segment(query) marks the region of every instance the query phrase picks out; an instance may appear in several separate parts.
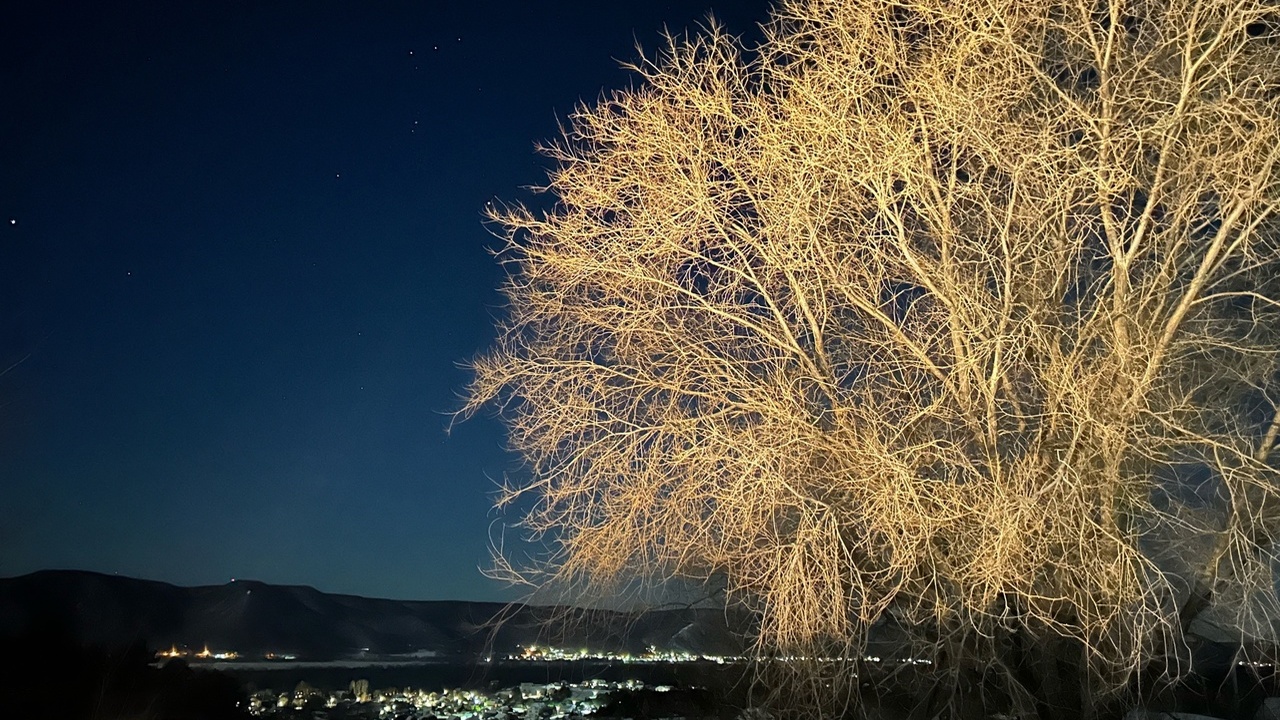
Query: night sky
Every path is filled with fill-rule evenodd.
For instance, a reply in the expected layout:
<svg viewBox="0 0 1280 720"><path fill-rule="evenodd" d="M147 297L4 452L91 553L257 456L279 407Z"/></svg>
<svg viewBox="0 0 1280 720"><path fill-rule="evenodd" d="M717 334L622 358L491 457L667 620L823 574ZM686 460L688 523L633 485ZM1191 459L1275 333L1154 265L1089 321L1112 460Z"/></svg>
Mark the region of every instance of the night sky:
<svg viewBox="0 0 1280 720"><path fill-rule="evenodd" d="M714 10L731 32L755 36L769 4L759 0L689 0L671 3L527 0L372 1L272 0L95 1L10 0L0 10L0 577L47 568L78 568L185 584L220 584L234 577L313 586L325 591L411 599L508 599L520 594L482 576L494 516L488 507L496 479L521 471L495 418L480 418L445 431L468 375L459 364L490 344L502 273L486 250L497 243L481 221L486 200L537 200L520 188L543 181L547 161L532 150L577 103L633 81L617 64L660 44L659 30L689 28Z"/></svg>

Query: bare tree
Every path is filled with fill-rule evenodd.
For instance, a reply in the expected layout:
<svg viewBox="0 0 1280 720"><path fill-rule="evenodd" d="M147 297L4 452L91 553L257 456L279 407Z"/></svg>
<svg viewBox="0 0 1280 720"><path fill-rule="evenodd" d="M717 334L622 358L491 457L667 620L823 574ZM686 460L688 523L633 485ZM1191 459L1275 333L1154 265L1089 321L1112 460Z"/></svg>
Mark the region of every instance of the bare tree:
<svg viewBox="0 0 1280 720"><path fill-rule="evenodd" d="M507 310L495 348L477 360L464 414L496 404L529 471L500 497L550 549L536 566L503 566L517 576L587 586L677 577L721 582L729 598L759 611L759 650L858 657L869 630L890 616L919 632L939 671L1011 638L1066 639L1079 648L1095 690L1121 688L1151 663L1177 677L1191 615L1210 605L1236 608L1236 627L1262 637L1276 615L1277 436L1280 431L1280 183L1280 8L1251 0L782 0L750 53L714 24L634 66L643 82L576 109L560 141L544 148L556 162L545 188L557 201L547 213L508 205L491 213L506 234ZM1031 691L1008 666L1010 697Z"/></svg>

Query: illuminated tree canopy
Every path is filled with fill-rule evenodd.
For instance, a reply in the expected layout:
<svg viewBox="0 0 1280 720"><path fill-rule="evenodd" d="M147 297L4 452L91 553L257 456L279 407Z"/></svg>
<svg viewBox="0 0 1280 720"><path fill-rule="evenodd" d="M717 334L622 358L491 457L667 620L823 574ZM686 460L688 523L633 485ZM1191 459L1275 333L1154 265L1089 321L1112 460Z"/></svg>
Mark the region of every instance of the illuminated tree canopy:
<svg viewBox="0 0 1280 720"><path fill-rule="evenodd" d="M507 205L491 215L504 232L507 305L495 347L476 360L465 412L497 406L528 468L498 501L522 508L521 523L550 541L546 562L506 570L581 586L678 577L722 583L729 599L759 611L761 650L844 646L852 654L885 616L926 629L932 650L1010 630L1078 641L1097 676L1118 687L1153 658L1179 655L1190 611L1228 603L1241 630L1266 637L1275 612L1280 366L1280 176L1280 9L1250 0L1069 2L1053 0L783 0L750 52L714 24L698 35L671 37L664 51L636 66L639 82L572 113L562 139L544 149L556 161L545 188L556 203L545 213Z"/></svg>

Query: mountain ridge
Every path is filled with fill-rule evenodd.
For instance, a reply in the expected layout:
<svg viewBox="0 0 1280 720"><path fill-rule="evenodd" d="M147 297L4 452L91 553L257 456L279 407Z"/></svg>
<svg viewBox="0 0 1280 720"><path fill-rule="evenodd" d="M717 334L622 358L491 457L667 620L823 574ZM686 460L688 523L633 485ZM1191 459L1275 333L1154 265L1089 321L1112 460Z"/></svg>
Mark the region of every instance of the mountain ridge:
<svg viewBox="0 0 1280 720"><path fill-rule="evenodd" d="M222 585L180 586L165 582L78 570L43 570L0 580L0 643L36 636L54 636L83 645L115 647L143 644L154 650L176 647L217 652L235 651L245 660L270 654L322 659L419 653L443 659L472 660L490 654L502 656L532 644L552 644L575 649L638 653L649 647L707 655L741 654L749 621L744 614L707 607L631 612L458 600L399 600L324 592L306 585L275 585L255 580L235 580Z"/></svg>

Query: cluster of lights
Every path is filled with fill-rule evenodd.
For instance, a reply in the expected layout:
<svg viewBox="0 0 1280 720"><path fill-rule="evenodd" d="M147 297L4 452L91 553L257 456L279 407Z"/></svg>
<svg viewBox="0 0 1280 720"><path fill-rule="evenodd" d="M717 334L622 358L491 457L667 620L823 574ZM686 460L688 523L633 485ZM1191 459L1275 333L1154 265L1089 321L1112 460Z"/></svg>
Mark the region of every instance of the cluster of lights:
<svg viewBox="0 0 1280 720"><path fill-rule="evenodd" d="M769 659L784 662L844 663L854 660L854 658L833 656L776 656ZM931 660L920 658L906 658L902 659L890 658L883 658L879 656L866 655L861 658L862 662L875 663L897 663L905 665L933 665Z"/></svg>
<svg viewBox="0 0 1280 720"><path fill-rule="evenodd" d="M595 651L584 649L571 650L551 646L520 646L520 652L502 657L502 661L535 661L556 662L585 660L624 663L667 663L712 662L722 664L744 662L747 658L739 656L726 656L694 654L682 651L664 651L651 646L643 653L637 656L627 652ZM487 662L492 662L493 658L489 656L483 659Z"/></svg>
<svg viewBox="0 0 1280 720"><path fill-rule="evenodd" d="M190 658L201 660L236 660L242 658L241 654L235 651L223 651L215 652L210 650L207 644L199 652L193 652L185 648L179 649L174 643L170 649L158 651L155 656L159 659ZM270 652L264 654L263 658L267 660L295 660L297 655L289 654L281 654Z"/></svg>
<svg viewBox="0 0 1280 720"><path fill-rule="evenodd" d="M206 644L201 651L193 653L185 649L179 649L174 645L167 651L158 651L155 657L168 659L177 658L192 658L204 660L216 659L217 660L234 660L240 657L239 653L233 651L215 652L211 651Z"/></svg>
<svg viewBox="0 0 1280 720"><path fill-rule="evenodd" d="M579 718L593 715L607 703L612 693L621 690L639 690L645 687L643 683L633 680L614 682L593 679L582 683L555 683L547 685L526 684L489 693L472 690L445 690L439 693L407 688L402 690L388 689L355 695L350 692L325 693L308 686L276 696L268 690L254 694L250 701L250 712L257 716L271 716L281 709L302 709L311 701L320 701L329 710L341 706L376 705L378 717L391 717L409 713L467 718L490 717L513 713L518 716L537 716L555 718ZM656 692L670 692L671 686L660 685L652 688Z"/></svg>
<svg viewBox="0 0 1280 720"><path fill-rule="evenodd" d="M773 656L767 659L774 662L791 663L848 664L857 658L833 656L809 656L788 655L784 656ZM861 662L878 664L917 665L931 666L934 661L923 658L883 658L879 656L867 655L861 658Z"/></svg>
<svg viewBox="0 0 1280 720"><path fill-rule="evenodd" d="M695 654L682 651L666 651L650 646L643 654L635 655L624 652L603 652L584 649L571 650L550 646L529 645L520 647L521 652L500 658L505 661L537 661L554 662L586 660L624 663L668 663L713 662L719 664L744 663L750 661L748 657ZM841 657L778 656L769 659L784 662L816 662L831 663L848 662L854 658ZM931 660L921 658L883 659L879 656L866 655L861 659L868 663L894 662L913 665L932 665ZM493 662L492 657L486 657L485 662Z"/></svg>

